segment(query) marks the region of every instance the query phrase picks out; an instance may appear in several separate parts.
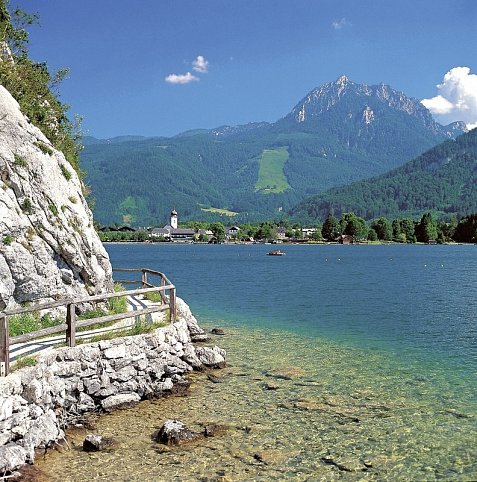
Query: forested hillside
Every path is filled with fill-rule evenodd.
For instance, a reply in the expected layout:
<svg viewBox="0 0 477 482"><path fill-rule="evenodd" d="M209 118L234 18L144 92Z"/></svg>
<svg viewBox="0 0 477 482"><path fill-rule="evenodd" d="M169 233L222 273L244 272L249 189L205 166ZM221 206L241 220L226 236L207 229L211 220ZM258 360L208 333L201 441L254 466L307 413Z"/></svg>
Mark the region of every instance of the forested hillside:
<svg viewBox="0 0 477 482"><path fill-rule="evenodd" d="M356 84L341 76L337 81L326 84L309 93L287 116L273 124L253 123L242 126L190 131L172 138L141 138L125 136L108 140L89 139L82 154L82 164L96 200L95 216L103 224L122 223L137 225L161 224L166 221L168 213L173 206L180 212L182 219L215 220L219 215L210 212L225 209L236 213L235 222L245 222L278 216L305 198L331 188L382 173L405 162L445 139L462 131L462 125L456 124L446 128L434 122L429 112L417 101L384 85L370 86Z"/></svg>
<svg viewBox="0 0 477 482"><path fill-rule="evenodd" d="M331 213L338 217L344 212L352 211L366 219L372 219L381 216L392 217L405 216L418 216L425 212L430 211L438 215L463 215L477 212L477 128L453 140L447 141L431 149L412 161L384 175L328 191L303 202L289 212L292 216L305 220L323 220Z"/></svg>

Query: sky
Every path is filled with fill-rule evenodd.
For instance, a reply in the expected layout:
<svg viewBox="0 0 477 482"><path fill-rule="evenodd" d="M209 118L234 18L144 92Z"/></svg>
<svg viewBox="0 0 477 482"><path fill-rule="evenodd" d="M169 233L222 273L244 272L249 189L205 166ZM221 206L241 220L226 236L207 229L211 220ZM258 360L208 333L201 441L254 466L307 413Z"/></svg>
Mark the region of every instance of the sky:
<svg viewBox="0 0 477 482"><path fill-rule="evenodd" d="M192 129L244 124L261 121L273 122L284 116L313 88L344 75L354 82L370 84L384 83L424 102L438 121L445 124L455 120L463 120L470 126L477 125L477 0L117 0L10 0L10 5L40 15L40 24L30 28L30 55L34 60L46 62L52 71L68 66L70 74L60 87L60 99L71 106L70 113L83 116L83 129L87 135L103 138L125 135L170 136Z"/></svg>

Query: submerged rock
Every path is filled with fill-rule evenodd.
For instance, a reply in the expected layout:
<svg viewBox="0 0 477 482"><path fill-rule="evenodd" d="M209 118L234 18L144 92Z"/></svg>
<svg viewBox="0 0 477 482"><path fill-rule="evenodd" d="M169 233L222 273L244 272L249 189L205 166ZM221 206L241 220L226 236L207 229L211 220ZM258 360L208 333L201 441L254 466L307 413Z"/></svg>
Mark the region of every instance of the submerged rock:
<svg viewBox="0 0 477 482"><path fill-rule="evenodd" d="M207 376L208 380L215 384L222 383L222 379L218 377L211 374L208 374Z"/></svg>
<svg viewBox="0 0 477 482"><path fill-rule="evenodd" d="M179 445L197 440L205 436L203 434L190 430L185 424L177 420L167 420L159 430L153 435L153 439L158 442L167 445Z"/></svg>
<svg viewBox="0 0 477 482"><path fill-rule="evenodd" d="M273 378L277 379L290 380L303 376L304 372L303 368L291 366L289 367L285 367L275 370L266 373L267 376Z"/></svg>
<svg viewBox="0 0 477 482"><path fill-rule="evenodd" d="M113 446L114 445L114 441L112 438L104 437L94 434L90 434L85 437L83 444L83 450L87 452L91 452L100 451Z"/></svg>
<svg viewBox="0 0 477 482"><path fill-rule="evenodd" d="M204 426L204 431L203 433L205 437L212 437L221 435L227 431L229 427L225 425L221 424L212 423Z"/></svg>
<svg viewBox="0 0 477 482"><path fill-rule="evenodd" d="M223 329L219 328L213 328L211 331L212 334L217 335L223 335L221 336L225 335L225 333Z"/></svg>

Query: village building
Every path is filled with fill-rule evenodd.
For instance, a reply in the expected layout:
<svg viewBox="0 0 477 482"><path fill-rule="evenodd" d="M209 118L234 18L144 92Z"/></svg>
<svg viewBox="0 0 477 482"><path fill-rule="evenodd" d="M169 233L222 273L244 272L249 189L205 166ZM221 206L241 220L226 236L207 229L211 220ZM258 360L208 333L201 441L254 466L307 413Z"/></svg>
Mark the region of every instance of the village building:
<svg viewBox="0 0 477 482"><path fill-rule="evenodd" d="M286 234L287 230L285 227L281 226L276 229L277 236L277 240L283 241L286 240Z"/></svg>
<svg viewBox="0 0 477 482"><path fill-rule="evenodd" d="M226 235L226 239L237 239L240 228L237 226L232 226L228 228L227 229L225 235Z"/></svg>
<svg viewBox="0 0 477 482"><path fill-rule="evenodd" d="M338 243L341 244L354 244L355 242L354 237L351 235L340 235L337 239Z"/></svg>
<svg viewBox="0 0 477 482"><path fill-rule="evenodd" d="M317 229L315 228L302 228L302 235L304 239L308 239L311 238L314 233L316 233Z"/></svg>
<svg viewBox="0 0 477 482"><path fill-rule="evenodd" d="M197 240L203 234L209 238L212 236L212 231L200 229L196 232L193 228L178 228L178 213L174 208L170 215L170 222L162 228L155 228L150 231L150 236L154 238L162 238L174 242L192 242Z"/></svg>

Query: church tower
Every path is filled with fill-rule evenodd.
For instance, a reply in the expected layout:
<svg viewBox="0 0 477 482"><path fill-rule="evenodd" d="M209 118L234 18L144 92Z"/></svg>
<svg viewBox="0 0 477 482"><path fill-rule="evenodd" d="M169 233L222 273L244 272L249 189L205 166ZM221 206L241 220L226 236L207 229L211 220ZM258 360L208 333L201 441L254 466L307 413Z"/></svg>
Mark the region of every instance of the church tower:
<svg viewBox="0 0 477 482"><path fill-rule="evenodd" d="M173 229L177 229L178 227L178 217L177 212L174 208L171 212L170 221L170 225Z"/></svg>

